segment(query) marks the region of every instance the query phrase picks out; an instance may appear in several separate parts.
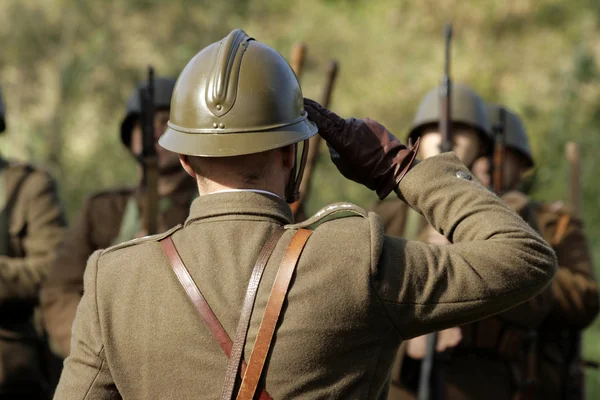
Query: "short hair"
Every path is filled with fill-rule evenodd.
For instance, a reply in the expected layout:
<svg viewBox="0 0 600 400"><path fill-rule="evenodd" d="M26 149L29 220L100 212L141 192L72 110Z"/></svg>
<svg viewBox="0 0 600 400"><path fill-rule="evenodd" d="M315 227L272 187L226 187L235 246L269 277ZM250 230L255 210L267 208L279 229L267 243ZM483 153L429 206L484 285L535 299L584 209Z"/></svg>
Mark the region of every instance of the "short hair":
<svg viewBox="0 0 600 400"><path fill-rule="evenodd" d="M208 157L188 156L188 161L192 169L199 177L213 180L220 175L234 176L241 181L249 185L255 184L266 176L269 172L269 166L277 149L258 153L238 156L220 157Z"/></svg>

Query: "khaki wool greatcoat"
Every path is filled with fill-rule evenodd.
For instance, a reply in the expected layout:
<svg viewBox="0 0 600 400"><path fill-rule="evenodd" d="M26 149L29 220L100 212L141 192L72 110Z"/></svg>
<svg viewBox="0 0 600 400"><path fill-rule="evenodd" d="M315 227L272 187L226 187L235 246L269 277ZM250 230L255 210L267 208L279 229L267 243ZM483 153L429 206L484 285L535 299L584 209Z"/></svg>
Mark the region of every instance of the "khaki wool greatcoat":
<svg viewBox="0 0 600 400"><path fill-rule="evenodd" d="M27 164L12 162L0 158L0 170L3 200L0 209L2 213L0 226L3 244L0 253L0 399L47 399L51 390L48 386L48 370L46 366L49 353L45 352L41 333L34 321L34 312L38 303L40 286L56 256L56 250L64 232L66 221L54 181L47 172Z"/></svg>
<svg viewBox="0 0 600 400"><path fill-rule="evenodd" d="M77 219L68 231L59 249L57 259L52 265L46 281L43 286L41 294L41 303L44 314L44 321L54 352L64 359L69 353L72 326L76 310L83 293L83 279L87 260L95 250L106 248L118 243L132 239L141 230L145 198L142 192L133 188L124 188L105 191L89 197L85 203ZM188 177L182 181L170 196L161 198L163 206L158 219L159 230L164 231L184 222L189 212L190 204L197 195L197 188L194 180Z"/></svg>
<svg viewBox="0 0 600 400"><path fill-rule="evenodd" d="M473 321L507 309L534 296L548 285L557 267L553 251L523 220L475 180L452 153L430 158L413 167L400 184L399 191L409 205L420 212L455 244L441 247L385 236L379 218L353 205L331 205L318 214L322 221L338 216L315 227L300 259L275 336L264 377L267 390L275 399L308 398L385 399L389 385L390 368L400 341L426 333ZM164 234L134 241L92 254L86 269L84 294L75 319L71 349L56 395L56 399L218 399L228 362L180 286L159 243ZM230 336L234 335L251 270L260 250L276 227L293 222L288 204L273 196L250 192L231 192L205 195L195 200L185 225L174 229L171 236L190 273ZM278 265L297 225L291 225L279 242L267 266L259 288L243 358L248 359Z"/></svg>

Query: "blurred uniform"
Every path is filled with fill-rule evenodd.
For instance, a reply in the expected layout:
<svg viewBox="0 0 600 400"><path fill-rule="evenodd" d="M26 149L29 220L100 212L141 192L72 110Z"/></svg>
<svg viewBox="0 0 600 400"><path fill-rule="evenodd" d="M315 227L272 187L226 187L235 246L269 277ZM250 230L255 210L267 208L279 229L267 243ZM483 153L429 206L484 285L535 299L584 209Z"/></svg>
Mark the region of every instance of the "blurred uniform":
<svg viewBox="0 0 600 400"><path fill-rule="evenodd" d="M42 291L42 305L44 313L44 321L51 340L53 351L63 358L69 354L71 329L77 307L83 293L83 278L87 259L96 250L104 248L145 235L143 219L146 199L144 187L107 190L93 195L87 199L75 222L68 232L61 246L57 260L54 264ZM177 160L176 164L166 171L160 170L159 186L166 180L169 187L167 193L162 193L159 200L158 229L164 231L182 222L187 218L192 201L197 195L197 187L195 181L182 171ZM121 137L123 144L137 157L139 148L134 131L141 112L138 87L128 101L127 112L121 126ZM154 83L155 129L162 124L158 121L162 111L167 119L174 79L156 78Z"/></svg>
<svg viewBox="0 0 600 400"><path fill-rule="evenodd" d="M0 399L48 399L51 393L48 380L47 356L39 327L35 322L34 315L38 300L40 286L56 256L56 249L64 232L65 218L57 193L56 185L48 173L31 165L14 162L0 157ZM0 94L0 132L5 130L4 108Z"/></svg>
<svg viewBox="0 0 600 400"><path fill-rule="evenodd" d="M564 331L585 328L598 313L598 294L590 255L580 221L559 203L548 205L530 200L525 194L512 190L502 196L503 200L544 237L556 252L560 268L551 287L533 299L497 316L461 327L462 341L450 352L445 369L445 383L447 387L447 399L512 399L516 396L521 399L561 399L565 376ZM506 109L505 137L505 156L522 165L512 171L527 170L534 165L524 126L516 114ZM490 122L498 123L499 107L491 104L488 108ZM474 172L484 184L488 183L489 176L476 165ZM503 184L505 188L511 189L515 186L508 177ZM511 165L504 165L505 173L510 173Z"/></svg>
<svg viewBox="0 0 600 400"><path fill-rule="evenodd" d="M539 342L539 367L540 399L561 399L560 394L565 393L567 380L576 378L567 374L569 354L573 349L573 331L581 331L590 325L599 312L599 297L592 259L581 220L577 218L560 203L544 204L535 203L535 207L538 215L538 222L543 236L552 246L556 253L559 265L559 269L552 283L552 293L554 297L554 305L538 330Z"/></svg>

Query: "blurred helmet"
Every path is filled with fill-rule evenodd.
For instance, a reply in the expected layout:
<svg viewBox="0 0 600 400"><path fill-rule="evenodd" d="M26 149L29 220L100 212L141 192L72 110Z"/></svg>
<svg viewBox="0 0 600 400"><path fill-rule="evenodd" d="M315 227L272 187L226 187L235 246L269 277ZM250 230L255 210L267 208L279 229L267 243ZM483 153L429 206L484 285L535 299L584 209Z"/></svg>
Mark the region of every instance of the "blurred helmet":
<svg viewBox="0 0 600 400"><path fill-rule="evenodd" d="M500 110L504 108L505 114L504 139L506 147L515 150L521 154L527 162L527 167L531 168L534 166L534 162L525 127L522 121L517 114L501 105L493 104L488 104L487 109L488 117L493 128L500 123Z"/></svg>
<svg viewBox="0 0 600 400"><path fill-rule="evenodd" d="M132 131L135 123L142 111L141 106L140 93L142 89L147 87L147 82L143 82L138 85L129 98L127 102L126 116L124 118L121 124L121 139L124 145L130 147ZM154 77L154 106L155 110L165 109L169 109L174 86L175 86L175 79L163 77Z"/></svg>
<svg viewBox="0 0 600 400"><path fill-rule="evenodd" d="M461 124L474 129L479 133L484 141L490 143L492 139L492 131L487 116L485 103L472 89L465 85L459 84L453 84L451 92L451 122L455 124ZM428 92L421 102L413 121L408 137L414 141L418 137L423 133L424 129L430 126L439 124L440 116L440 98L439 91L440 87L436 87Z"/></svg>
<svg viewBox="0 0 600 400"><path fill-rule="evenodd" d="M297 78L284 57L270 47L253 39L241 30L234 30L225 38L204 48L191 60L180 74L174 90L168 127L158 143L166 149L181 154L208 157L234 156L262 152L307 140L317 132L317 126L309 120L303 106L303 95Z"/></svg>
<svg viewBox="0 0 600 400"><path fill-rule="evenodd" d="M0 133L1 133L6 129L5 116L5 110L2 93L1 89L0 88Z"/></svg>

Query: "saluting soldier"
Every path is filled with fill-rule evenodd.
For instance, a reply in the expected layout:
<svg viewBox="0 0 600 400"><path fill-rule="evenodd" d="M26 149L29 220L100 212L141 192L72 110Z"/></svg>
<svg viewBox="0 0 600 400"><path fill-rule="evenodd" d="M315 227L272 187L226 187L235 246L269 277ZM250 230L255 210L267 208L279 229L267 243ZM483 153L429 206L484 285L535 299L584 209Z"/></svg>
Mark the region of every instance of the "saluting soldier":
<svg viewBox="0 0 600 400"><path fill-rule="evenodd" d="M566 332L585 329L597 315L599 310L598 290L591 256L581 221L559 202L547 204L531 200L524 194L518 191L523 174L535 165L524 124L516 113L501 105L488 105L489 120L496 125L499 121L502 107L505 114L504 133L504 158L502 168L502 198L532 226L539 231L556 252L559 268L551 286L536 298L500 315L462 327L463 340L452 354L447 375L449 399L478 399L484 397L492 399L512 399L517 392L524 399L554 399L571 398L565 391L568 352L564 342ZM490 186L489 159L483 158L477 161L473 171L484 184Z"/></svg>
<svg viewBox="0 0 600 400"><path fill-rule="evenodd" d="M491 150L492 140L492 131L487 115L485 103L473 89L463 84L454 84L451 93L452 111L450 116L452 149L465 166L471 168L477 159ZM418 213L407 206L405 202L396 198L383 200L375 204L373 211L380 215L386 234L411 239L417 239L429 244L444 245L449 243L446 237L442 235ZM403 343L397 355L392 376L392 384L388 399L393 400L416 398L420 374L421 361L425 355L426 337L422 336ZM439 126L441 116L439 86L428 92L422 100L414 117L408 139L414 141L420 138L419 158L427 159L440 153L442 138ZM460 330L452 328L438 334L438 352L443 352L446 348L456 345L460 339Z"/></svg>
<svg viewBox="0 0 600 400"><path fill-rule="evenodd" d="M66 221L58 196L55 182L47 172L31 165L6 159L0 156L0 399L48 399L51 395L48 379L47 361L40 329L34 318L34 311L39 302L39 294L40 286L56 256L56 249L62 237ZM5 130L5 111L0 91L0 133Z"/></svg>
<svg viewBox="0 0 600 400"><path fill-rule="evenodd" d="M145 189L141 183L137 187L131 187L109 190L97 193L88 198L74 224L69 230L61 246L58 257L43 288L41 297L45 323L54 351L63 358L69 354L71 328L83 291L83 278L87 259L96 250L146 235L144 216L146 198ZM165 231L180 223L184 222L189 212L189 208L197 193L196 183L180 168L178 156L157 146L159 175L158 183L159 197L158 231ZM148 83L143 83L135 89L128 101L126 115L122 121L120 134L122 142L136 159L141 160L142 142L140 91ZM156 140L164 132L169 116L170 102L175 79L156 77L154 81L154 129ZM141 181L141 164L139 168Z"/></svg>
<svg viewBox="0 0 600 400"><path fill-rule="evenodd" d="M239 388L238 399L250 399L263 389L274 398L386 398L391 364L401 340L472 321L503 311L536 295L549 283L557 266L551 249L524 221L478 182L452 153L416 163L415 148L407 148L379 123L368 119L344 119L303 97L298 81L283 56L237 29L197 54L182 71L173 95L170 122L159 144L179 154L182 166L197 182L200 193L185 224L159 235L133 241L94 253L86 268L84 293L73 328L72 348L57 390L57 399L142 398L231 398ZM346 177L373 189L382 199L393 191L407 204L420 212L455 245L433 246L384 235L379 217L348 203L331 204L304 223L293 225L289 202L296 200L304 157L296 158L296 149L318 131L331 147L335 164Z"/></svg>

